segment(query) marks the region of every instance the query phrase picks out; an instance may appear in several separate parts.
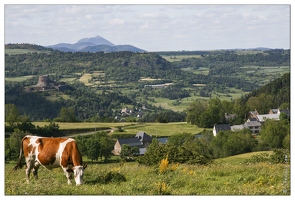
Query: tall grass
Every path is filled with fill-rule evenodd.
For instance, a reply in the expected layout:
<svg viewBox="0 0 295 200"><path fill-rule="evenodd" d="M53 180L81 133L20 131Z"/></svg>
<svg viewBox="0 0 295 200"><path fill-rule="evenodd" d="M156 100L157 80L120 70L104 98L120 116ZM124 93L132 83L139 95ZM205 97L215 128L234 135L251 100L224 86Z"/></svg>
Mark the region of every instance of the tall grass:
<svg viewBox="0 0 295 200"><path fill-rule="evenodd" d="M226 158L221 162L217 162L207 165L197 165L179 164L166 162L167 166L163 172L160 172L160 165L152 167L140 165L135 162L102 164L93 164L89 163L84 175L84 185L80 186L68 185L65 176L60 168L54 169L50 171L41 167L39 170L39 180L32 179L30 184L26 183L24 168L15 172L11 171L15 163L5 164L5 195L162 195L254 195L290 195L290 165L283 164L258 163L247 165L240 163L226 162ZM242 157L248 158L245 153Z"/></svg>

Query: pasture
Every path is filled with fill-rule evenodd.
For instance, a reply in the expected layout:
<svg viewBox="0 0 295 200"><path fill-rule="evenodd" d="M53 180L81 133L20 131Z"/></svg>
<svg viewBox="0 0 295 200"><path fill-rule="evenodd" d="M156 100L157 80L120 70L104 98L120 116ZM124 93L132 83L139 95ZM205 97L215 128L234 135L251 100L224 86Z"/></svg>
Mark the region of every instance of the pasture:
<svg viewBox="0 0 295 200"><path fill-rule="evenodd" d="M5 81L9 81L20 82L27 81L27 80L35 77L35 75L30 75L26 76L14 77L10 78L12 77L5 77Z"/></svg>
<svg viewBox="0 0 295 200"><path fill-rule="evenodd" d="M124 163L116 162L116 158L114 158L114 163L105 164L100 162L92 163L84 159L84 161L88 162L88 166L85 171L84 180L84 184L80 186L68 185L64 174L61 168L57 168L52 170L48 170L42 167L39 168L39 179L37 180L31 177L31 184L26 184L25 168L15 171L11 171L16 162L5 163L5 171L4 192L6 196L17 195L119 195L196 195L198 196L211 195L290 195L290 164L271 164L267 162L263 162L252 164L245 164L246 159L262 152L255 152L231 157L214 160L211 164L205 165L194 165L171 163L168 164L168 168L160 172L159 165L151 167L140 165L136 162L128 162Z"/></svg>
<svg viewBox="0 0 295 200"><path fill-rule="evenodd" d="M170 136L179 133L189 133L196 134L201 132L205 129L196 127L198 126L189 124L185 122L165 123L133 123L129 122L107 123L89 123L85 122L81 123L74 123L56 122L59 126L59 130L69 130L88 129L92 128L94 133L97 130L103 131L104 130L113 132L117 134L116 130L120 127L123 131L118 133L126 134L130 134L130 138L131 137L135 136L139 131L143 131L150 135L155 136L161 137ZM49 122L31 122L36 126L43 127L49 124Z"/></svg>

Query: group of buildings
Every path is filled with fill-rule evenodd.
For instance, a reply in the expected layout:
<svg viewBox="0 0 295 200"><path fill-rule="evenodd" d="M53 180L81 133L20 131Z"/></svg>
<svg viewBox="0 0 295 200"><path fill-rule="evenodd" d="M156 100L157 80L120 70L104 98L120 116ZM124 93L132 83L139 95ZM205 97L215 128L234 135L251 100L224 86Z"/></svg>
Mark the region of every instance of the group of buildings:
<svg viewBox="0 0 295 200"><path fill-rule="evenodd" d="M276 120L280 120L280 116L281 112L286 114L289 119L290 117L290 109L271 109L268 114L259 114L257 110L249 112L249 117L247 121L243 124L239 125L235 125L231 126L230 124L215 124L213 128L213 135L216 136L219 131L223 131L232 130L232 131L239 130L246 128L251 130L252 134L255 135L259 134L261 129L262 124L268 119ZM226 113L226 118L233 117L235 116Z"/></svg>
<svg viewBox="0 0 295 200"><path fill-rule="evenodd" d="M240 130L246 128L251 130L253 135L256 135L260 133L261 127L264 122L268 119L276 120L280 120L280 114L285 113L290 119L290 110L288 109L271 109L268 114L262 114L260 115L257 110L249 112L249 117L247 121L243 124L239 125L235 125L231 126L230 124L215 124L213 128L213 135L216 136L219 131L231 131ZM135 135L135 137L117 139L117 140L114 146L113 154L116 155L120 155L122 146L125 144L129 145L131 147L138 147L140 152L140 155L142 155L146 152L146 148L150 145L152 141L152 137L145 132L141 131ZM168 137L164 137L166 138L157 138L160 142L164 144L168 141ZM227 118L231 117L235 117L235 115L225 113L225 117Z"/></svg>

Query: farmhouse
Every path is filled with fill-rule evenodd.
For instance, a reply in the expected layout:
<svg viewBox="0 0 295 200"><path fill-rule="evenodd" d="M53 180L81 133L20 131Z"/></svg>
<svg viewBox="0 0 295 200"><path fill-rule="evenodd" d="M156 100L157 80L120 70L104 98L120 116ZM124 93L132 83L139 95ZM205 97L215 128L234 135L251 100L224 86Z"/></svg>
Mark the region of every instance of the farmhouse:
<svg viewBox="0 0 295 200"><path fill-rule="evenodd" d="M257 121L249 121L251 122L246 122L244 123L244 127L250 129L253 135L254 134L258 134L260 131L261 127L261 123Z"/></svg>
<svg viewBox="0 0 295 200"><path fill-rule="evenodd" d="M135 137L127 138L122 138L117 140L114 146L114 148L113 153L116 155L120 155L122 146L125 144L129 145L131 147L138 147L140 152L140 155L143 155L145 152L147 147L151 144L152 140L152 137L147 134L148 133L142 132L138 132Z"/></svg>

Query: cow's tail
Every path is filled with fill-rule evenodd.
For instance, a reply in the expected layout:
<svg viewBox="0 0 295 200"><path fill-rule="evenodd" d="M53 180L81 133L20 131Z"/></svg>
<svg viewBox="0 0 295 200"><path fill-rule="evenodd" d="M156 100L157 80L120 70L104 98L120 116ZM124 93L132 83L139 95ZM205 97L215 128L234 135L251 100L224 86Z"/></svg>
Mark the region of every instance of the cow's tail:
<svg viewBox="0 0 295 200"><path fill-rule="evenodd" d="M21 142L20 151L19 159L18 162L13 169L14 169L15 172L16 170L22 168L22 160L23 146L23 142L25 138L26 140L26 137L24 137Z"/></svg>

